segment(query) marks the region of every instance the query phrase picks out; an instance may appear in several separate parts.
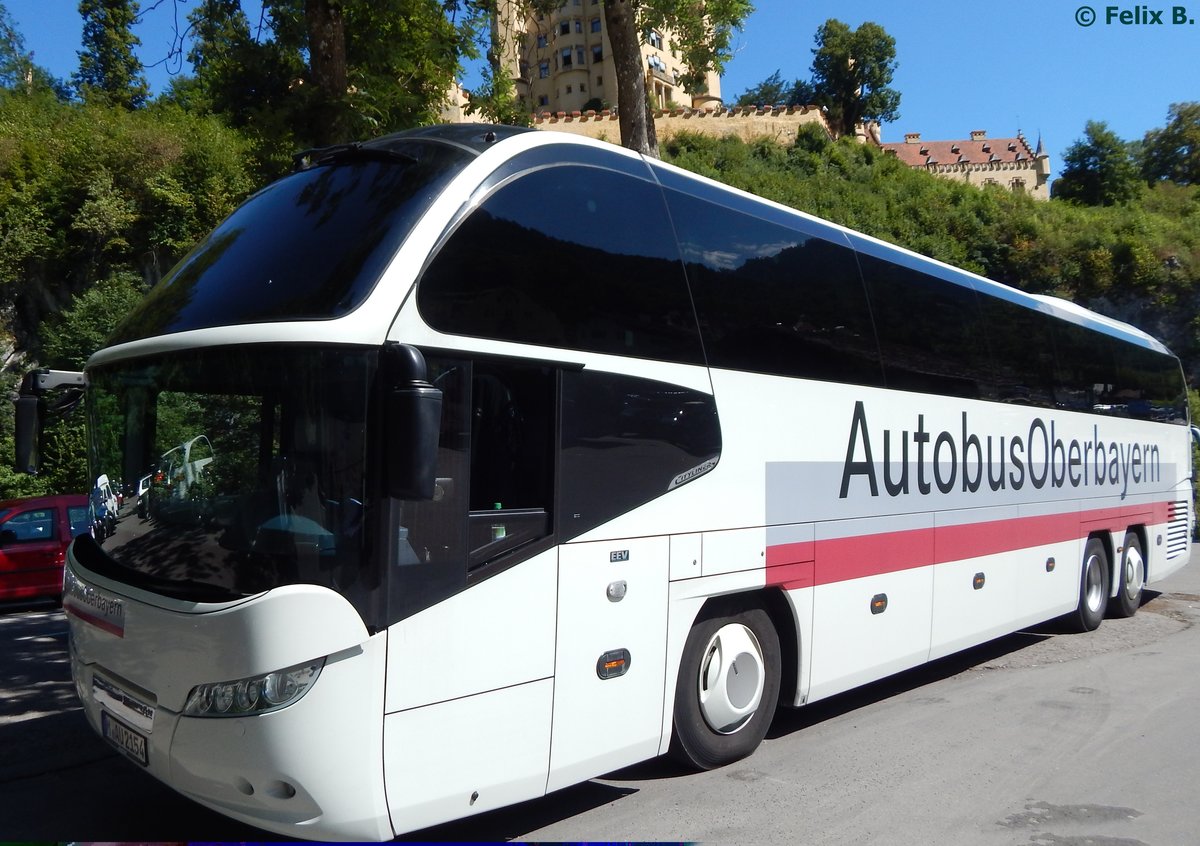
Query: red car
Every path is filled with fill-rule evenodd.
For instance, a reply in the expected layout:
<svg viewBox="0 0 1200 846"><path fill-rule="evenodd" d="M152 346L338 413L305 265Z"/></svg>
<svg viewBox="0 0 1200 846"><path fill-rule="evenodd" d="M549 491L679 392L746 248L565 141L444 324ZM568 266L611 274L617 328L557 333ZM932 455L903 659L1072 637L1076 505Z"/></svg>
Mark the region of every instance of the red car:
<svg viewBox="0 0 1200 846"><path fill-rule="evenodd" d="M88 497L83 494L26 498L0 502L0 600L18 600L60 596L66 548L76 535L93 533L93 519Z"/></svg>

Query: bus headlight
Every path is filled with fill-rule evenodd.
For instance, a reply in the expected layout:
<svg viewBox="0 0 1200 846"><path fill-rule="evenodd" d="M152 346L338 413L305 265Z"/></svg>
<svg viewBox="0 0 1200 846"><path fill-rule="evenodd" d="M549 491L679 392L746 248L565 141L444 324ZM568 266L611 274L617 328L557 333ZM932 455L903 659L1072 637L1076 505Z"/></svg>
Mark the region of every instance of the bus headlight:
<svg viewBox="0 0 1200 846"><path fill-rule="evenodd" d="M201 684L191 690L183 711L183 716L220 717L233 717L260 714L286 707L303 697L316 681L325 663L325 657L315 661L257 676L228 681Z"/></svg>

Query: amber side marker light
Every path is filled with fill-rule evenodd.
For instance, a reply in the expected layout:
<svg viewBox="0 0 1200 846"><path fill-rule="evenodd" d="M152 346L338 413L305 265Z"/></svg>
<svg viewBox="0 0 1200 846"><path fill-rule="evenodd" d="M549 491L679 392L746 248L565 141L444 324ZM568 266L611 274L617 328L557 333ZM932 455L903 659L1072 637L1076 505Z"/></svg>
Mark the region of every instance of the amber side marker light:
<svg viewBox="0 0 1200 846"><path fill-rule="evenodd" d="M979 590L983 588L985 583L985 574L982 572L977 572L973 578L973 586L974 590Z"/></svg>
<svg viewBox="0 0 1200 846"><path fill-rule="evenodd" d="M886 610L888 602L887 594L878 594L872 598L870 606L872 614L876 615L882 613Z"/></svg>
<svg viewBox="0 0 1200 846"><path fill-rule="evenodd" d="M606 680L624 675L628 670L631 660L629 650L620 649L607 652L600 656L596 666L596 673L601 680Z"/></svg>

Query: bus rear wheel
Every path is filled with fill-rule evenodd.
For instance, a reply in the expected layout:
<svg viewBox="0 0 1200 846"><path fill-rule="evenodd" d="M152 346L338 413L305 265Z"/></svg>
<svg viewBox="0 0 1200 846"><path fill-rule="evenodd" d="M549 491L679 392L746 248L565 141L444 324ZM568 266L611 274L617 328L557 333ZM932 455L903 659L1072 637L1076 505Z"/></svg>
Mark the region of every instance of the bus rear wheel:
<svg viewBox="0 0 1200 846"><path fill-rule="evenodd" d="M1110 571L1107 551L1102 541L1098 538L1089 538L1085 546L1080 586L1078 608L1068 618L1072 628L1079 632L1093 631L1099 626L1105 615L1109 597Z"/></svg>
<svg viewBox="0 0 1200 846"><path fill-rule="evenodd" d="M1116 598L1117 602L1110 609L1114 617L1130 617L1136 612L1141 603L1146 571L1145 562L1139 537L1133 533L1127 533L1124 540L1119 574L1120 584Z"/></svg>
<svg viewBox="0 0 1200 846"><path fill-rule="evenodd" d="M674 734L671 747L671 755L686 765L703 770L712 769L741 759L751 754L761 742L772 720L779 697L781 660L778 636L766 612L756 607L728 616L714 616L698 621L689 633L681 660L674 702Z"/></svg>

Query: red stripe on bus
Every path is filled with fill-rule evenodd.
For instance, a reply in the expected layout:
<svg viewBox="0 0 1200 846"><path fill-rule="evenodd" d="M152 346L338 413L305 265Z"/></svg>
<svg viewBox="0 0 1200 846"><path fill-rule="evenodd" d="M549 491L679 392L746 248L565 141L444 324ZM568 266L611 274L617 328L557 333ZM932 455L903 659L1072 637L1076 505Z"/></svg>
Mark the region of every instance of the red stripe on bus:
<svg viewBox="0 0 1200 846"><path fill-rule="evenodd" d="M68 601L63 603L63 608L64 612L73 616L100 629L108 632L118 637L123 638L124 632L123 626L117 625L101 617L97 616L85 611L73 604Z"/></svg>
<svg viewBox="0 0 1200 846"><path fill-rule="evenodd" d="M1170 520L1173 502L1159 502L1147 505L1099 509L1089 511L1030 516L930 528L924 528L768 546L766 550L767 584L792 590L875 575L1080 539L1099 529L1120 533L1133 524L1164 524Z"/></svg>

